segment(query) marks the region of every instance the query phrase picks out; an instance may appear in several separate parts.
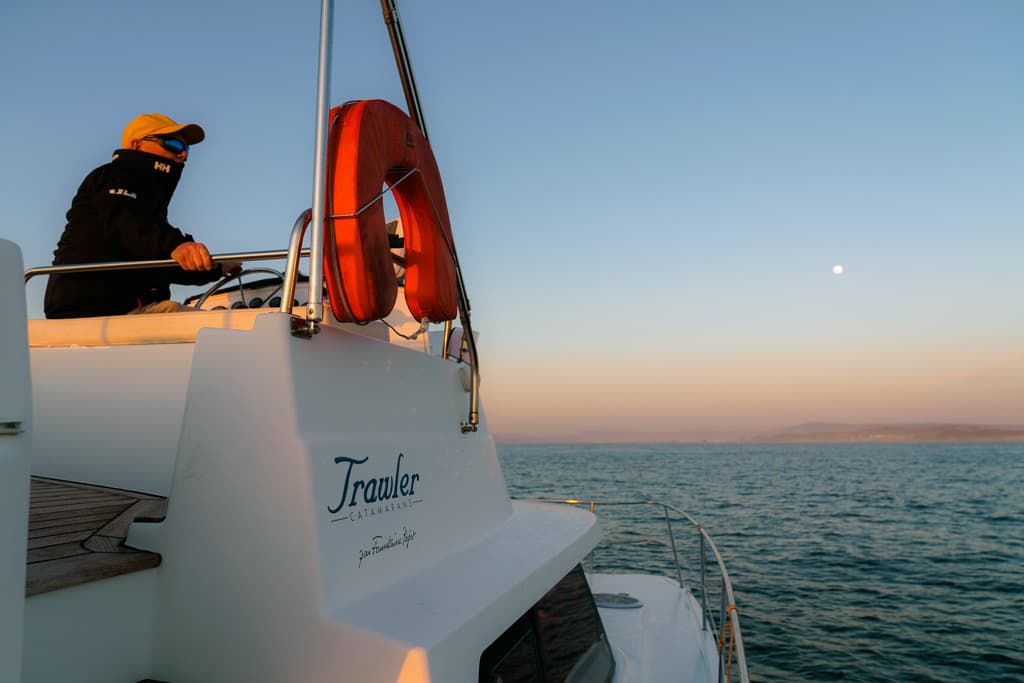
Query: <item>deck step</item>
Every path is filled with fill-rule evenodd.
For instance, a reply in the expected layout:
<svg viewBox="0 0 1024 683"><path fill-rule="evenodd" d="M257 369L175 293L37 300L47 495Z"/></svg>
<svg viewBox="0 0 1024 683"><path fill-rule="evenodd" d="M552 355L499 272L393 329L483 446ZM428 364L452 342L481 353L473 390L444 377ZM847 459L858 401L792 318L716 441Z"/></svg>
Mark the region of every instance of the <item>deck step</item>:
<svg viewBox="0 0 1024 683"><path fill-rule="evenodd" d="M89 582L155 567L162 561L159 554L132 548L124 543L132 521L160 521L166 516L167 498L147 494L40 477L32 477L26 574L26 596L32 596Z"/></svg>

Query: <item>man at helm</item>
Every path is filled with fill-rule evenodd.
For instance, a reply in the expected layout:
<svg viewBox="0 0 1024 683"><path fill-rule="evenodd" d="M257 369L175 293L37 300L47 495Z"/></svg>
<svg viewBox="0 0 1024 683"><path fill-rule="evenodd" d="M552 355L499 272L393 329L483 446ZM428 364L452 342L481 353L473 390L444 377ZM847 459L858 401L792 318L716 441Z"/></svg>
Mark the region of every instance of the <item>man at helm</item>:
<svg viewBox="0 0 1024 683"><path fill-rule="evenodd" d="M98 262L174 259L180 267L50 275L43 304L47 318L69 318L143 312L173 312L184 308L170 299L170 283L201 285L221 277L225 269L213 263L206 247L167 222L167 210L185 164L190 146L201 142L205 136L203 129L195 123L180 124L161 114L141 114L124 127L121 148L114 152L112 161L92 171L82 182L67 214L67 223L54 254L54 266ZM226 266L227 271L239 267L234 263Z"/></svg>

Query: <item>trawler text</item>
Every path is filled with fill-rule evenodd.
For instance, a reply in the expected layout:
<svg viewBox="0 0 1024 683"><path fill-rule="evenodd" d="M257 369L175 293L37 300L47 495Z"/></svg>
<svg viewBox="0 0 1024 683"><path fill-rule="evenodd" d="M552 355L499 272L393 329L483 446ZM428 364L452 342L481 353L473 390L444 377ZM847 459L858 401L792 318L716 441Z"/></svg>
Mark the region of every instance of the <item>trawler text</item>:
<svg viewBox="0 0 1024 683"><path fill-rule="evenodd" d="M396 459L394 475L367 479L353 479L352 475L354 467L366 463L370 458L357 459L344 456L334 457L335 464L347 463L345 478L339 502L336 506L328 506L328 511L332 514L338 513L345 505L354 506L360 503L370 504L414 495L416 482L420 479L420 473L401 473L401 464L404 454L399 452Z"/></svg>

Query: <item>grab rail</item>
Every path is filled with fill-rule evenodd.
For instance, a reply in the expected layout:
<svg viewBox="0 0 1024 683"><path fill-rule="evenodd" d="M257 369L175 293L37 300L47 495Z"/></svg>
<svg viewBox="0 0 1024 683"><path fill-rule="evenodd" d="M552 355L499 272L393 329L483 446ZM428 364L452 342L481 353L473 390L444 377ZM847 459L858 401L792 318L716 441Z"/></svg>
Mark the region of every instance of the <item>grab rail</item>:
<svg viewBox="0 0 1024 683"><path fill-rule="evenodd" d="M592 514L596 514L596 506L635 506L660 507L664 517L678 584L683 587L682 567L672 524L672 513L684 519L697 530L700 543L700 589L703 618L702 629L719 634L716 638L719 654L719 682L728 681L731 674L734 652L740 683L750 683L738 612L730 579L723 560L712 538L698 521L687 513L671 505L655 501L609 501L566 499L533 499L539 502L579 505L587 505ZM707 556L708 547L717 565L721 579L718 621L721 626L720 632L708 601ZM665 546L665 542L653 539L633 540L613 540L604 541L599 547L643 543ZM594 554L594 549L589 555L590 570L593 574ZM688 572L693 571L687 566ZM727 633L729 640L726 644Z"/></svg>
<svg viewBox="0 0 1024 683"><path fill-rule="evenodd" d="M289 247L287 251L287 260L284 272L285 276L283 286L281 312L291 313L290 305L293 300L298 278L299 269L298 265L301 257L309 253L310 249L302 250L302 245L305 233L312 219L312 209L307 209L300 213L293 226L290 236Z"/></svg>
<svg viewBox="0 0 1024 683"><path fill-rule="evenodd" d="M129 270L133 269L175 267L180 266L173 258L155 260L111 262L99 262L82 264L39 267L28 269L24 272L25 283L39 275L80 273L89 272ZM285 259L288 255L288 250L277 250L275 251L259 251L228 253L211 255L211 260L215 263L226 261L260 261ZM310 249L305 249L301 251L301 257L308 257Z"/></svg>

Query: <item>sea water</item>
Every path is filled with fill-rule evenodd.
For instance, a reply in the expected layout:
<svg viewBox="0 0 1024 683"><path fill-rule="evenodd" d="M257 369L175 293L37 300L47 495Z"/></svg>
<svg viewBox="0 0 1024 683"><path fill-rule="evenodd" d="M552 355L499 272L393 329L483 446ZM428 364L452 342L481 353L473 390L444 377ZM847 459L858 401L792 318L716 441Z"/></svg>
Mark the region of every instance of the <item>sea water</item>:
<svg viewBox="0 0 1024 683"><path fill-rule="evenodd" d="M577 498L609 500L656 500L676 506L696 517L712 535L725 561L735 589L751 680L795 682L818 681L1024 681L1024 443L927 444L798 444L498 445L508 488L512 497ZM599 552L598 569L628 569L649 556L626 544ZM604 524L608 537L629 537L630 513ZM650 567L674 574L670 563L651 555ZM677 527L679 546L693 540Z"/></svg>

